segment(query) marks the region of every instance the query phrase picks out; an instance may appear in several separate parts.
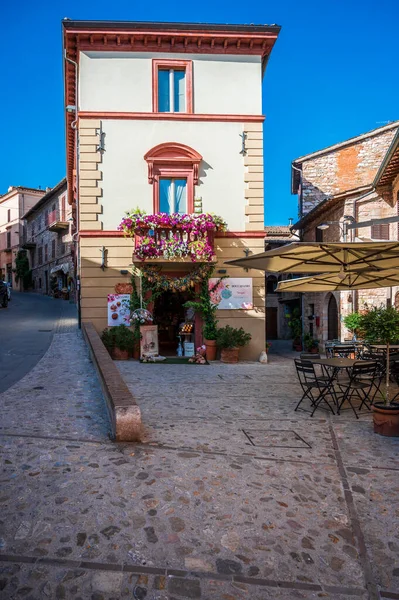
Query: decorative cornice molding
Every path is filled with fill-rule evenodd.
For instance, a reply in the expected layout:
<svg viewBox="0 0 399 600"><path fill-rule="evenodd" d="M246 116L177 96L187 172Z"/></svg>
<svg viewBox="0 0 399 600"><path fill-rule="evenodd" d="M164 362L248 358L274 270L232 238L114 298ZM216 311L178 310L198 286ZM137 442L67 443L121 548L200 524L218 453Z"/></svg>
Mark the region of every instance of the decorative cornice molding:
<svg viewBox="0 0 399 600"><path fill-rule="evenodd" d="M265 115L257 115L249 114L245 115L229 114L205 114L191 113L141 112L105 112L79 111L79 118L84 119L104 119L127 120L152 120L181 121L236 122L248 123L257 122L262 123L265 119Z"/></svg>

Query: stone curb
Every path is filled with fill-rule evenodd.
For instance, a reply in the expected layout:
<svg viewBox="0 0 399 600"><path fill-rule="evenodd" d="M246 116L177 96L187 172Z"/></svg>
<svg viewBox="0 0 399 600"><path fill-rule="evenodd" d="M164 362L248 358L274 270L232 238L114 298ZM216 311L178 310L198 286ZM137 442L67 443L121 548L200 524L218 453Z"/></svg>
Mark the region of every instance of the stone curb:
<svg viewBox="0 0 399 600"><path fill-rule="evenodd" d="M141 414L140 408L137 405L135 399L128 388L91 322L82 322L82 329L83 335L89 350L92 361L96 369L107 404L108 411L112 426L113 440L120 442L137 442L141 440L142 427Z"/></svg>

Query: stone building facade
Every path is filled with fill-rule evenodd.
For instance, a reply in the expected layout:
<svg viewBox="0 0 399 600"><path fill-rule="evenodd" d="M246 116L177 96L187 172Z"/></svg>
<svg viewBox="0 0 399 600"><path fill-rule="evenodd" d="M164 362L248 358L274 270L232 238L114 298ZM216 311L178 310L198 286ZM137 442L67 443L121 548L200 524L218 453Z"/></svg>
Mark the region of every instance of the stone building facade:
<svg viewBox="0 0 399 600"><path fill-rule="evenodd" d="M24 235L21 246L27 250L32 272L32 281L33 291L42 294L74 299L75 284L72 233L72 210L67 201L67 185L65 177L61 182L47 192L35 206L25 214Z"/></svg>
<svg viewBox="0 0 399 600"><path fill-rule="evenodd" d="M23 215L29 210L37 204L41 197L45 194L44 190L19 186L11 186L5 194L0 197L0 278L10 283L14 289L20 290L22 285L21 281L16 282L16 276L15 271L17 254L21 247L21 242L23 234Z"/></svg>
<svg viewBox="0 0 399 600"><path fill-rule="evenodd" d="M298 194L298 202L301 219L294 225L300 232L301 240L311 242L398 240L398 223L393 223L345 230L345 217L353 218L357 222L397 216L399 204L395 189L388 194L385 183L379 183L383 166L398 142L399 121L336 145L295 160L292 165L292 192ZM397 289L381 288L374 290L304 294L304 322L306 331L312 322L314 336L323 342L329 339L350 339L351 335L346 329L343 323L344 316L367 305L389 304ZM323 224L329 227L324 229L318 227ZM392 180L389 185L397 184Z"/></svg>

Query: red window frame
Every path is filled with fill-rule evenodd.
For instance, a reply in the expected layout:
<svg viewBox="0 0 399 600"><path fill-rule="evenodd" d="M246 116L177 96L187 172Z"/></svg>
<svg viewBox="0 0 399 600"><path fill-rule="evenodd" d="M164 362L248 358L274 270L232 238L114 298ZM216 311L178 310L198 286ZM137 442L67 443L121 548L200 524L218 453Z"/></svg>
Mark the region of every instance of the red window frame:
<svg viewBox="0 0 399 600"><path fill-rule="evenodd" d="M194 186L199 184L199 166L203 157L192 148L182 144L174 142L167 142L158 145L147 152L144 156L148 166L148 182L153 185L153 207L154 213L159 212L160 203L159 194L159 180L162 178L168 178L187 179L187 213L194 213Z"/></svg>
<svg viewBox="0 0 399 600"><path fill-rule="evenodd" d="M153 112L161 114L165 113L159 113L158 100L158 73L160 69L165 70L172 69L185 71L186 87L186 109L183 114L193 114L193 76L192 61L190 60L153 59L152 64L152 96ZM180 114L175 112L166 114Z"/></svg>
<svg viewBox="0 0 399 600"><path fill-rule="evenodd" d="M154 168L153 195L153 201L154 213L160 212L160 185L159 181L161 178L172 179L187 179L186 193L187 195L187 213L190 214L194 212L194 185L193 168L185 167L172 167L160 165Z"/></svg>

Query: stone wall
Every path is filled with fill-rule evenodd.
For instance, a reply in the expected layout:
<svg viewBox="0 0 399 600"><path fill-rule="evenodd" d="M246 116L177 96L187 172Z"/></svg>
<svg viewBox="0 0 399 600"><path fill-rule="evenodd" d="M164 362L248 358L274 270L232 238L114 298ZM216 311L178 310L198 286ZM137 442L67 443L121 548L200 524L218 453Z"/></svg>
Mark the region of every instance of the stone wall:
<svg viewBox="0 0 399 600"><path fill-rule="evenodd" d="M371 185L392 140L397 130L397 126L390 129L384 128L382 132L376 131L367 136L360 136L360 139L335 148L327 149L313 158L298 160L298 164L302 163L302 196L303 200L302 213L306 214L327 197L340 194L346 191Z"/></svg>

